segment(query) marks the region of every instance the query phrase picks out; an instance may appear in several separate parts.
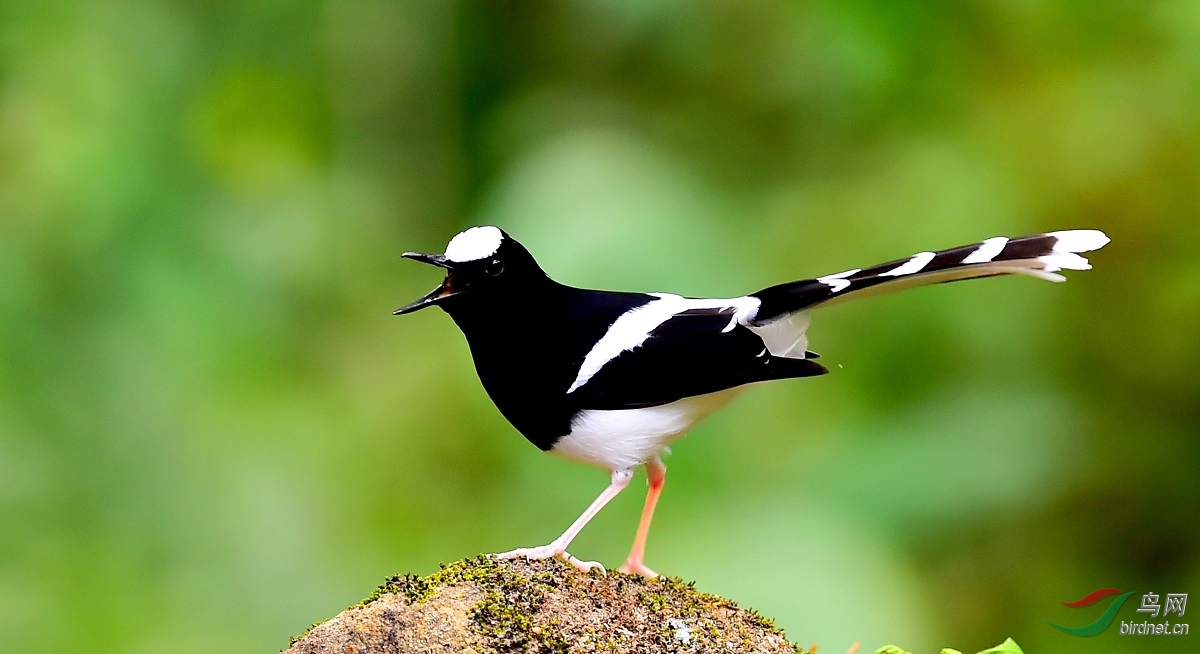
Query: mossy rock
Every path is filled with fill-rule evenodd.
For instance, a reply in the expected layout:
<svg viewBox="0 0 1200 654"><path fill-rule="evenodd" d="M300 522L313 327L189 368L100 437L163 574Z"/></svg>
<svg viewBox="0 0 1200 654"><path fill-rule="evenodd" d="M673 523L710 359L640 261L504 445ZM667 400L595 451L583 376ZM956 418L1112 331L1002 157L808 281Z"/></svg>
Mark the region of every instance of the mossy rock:
<svg viewBox="0 0 1200 654"><path fill-rule="evenodd" d="M286 650L289 654L382 654L418 652L544 652L549 653L632 652L793 653L804 651L790 644L773 622L720 597L703 593L676 579L663 578L652 580L616 572L584 574L559 559L502 561L479 557L442 566L441 570L424 578L410 575L389 578L370 598L309 630Z"/></svg>

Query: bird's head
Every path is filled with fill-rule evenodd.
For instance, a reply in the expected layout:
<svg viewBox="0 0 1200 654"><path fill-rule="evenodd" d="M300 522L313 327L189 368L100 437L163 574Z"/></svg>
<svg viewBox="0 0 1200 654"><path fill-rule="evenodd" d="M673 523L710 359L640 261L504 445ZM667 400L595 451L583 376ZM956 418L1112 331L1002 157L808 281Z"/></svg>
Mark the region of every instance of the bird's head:
<svg viewBox="0 0 1200 654"><path fill-rule="evenodd" d="M437 304L447 311L461 304L505 297L509 292L520 291L525 285L545 278L545 274L527 250L502 230L493 226L477 226L459 233L450 240L444 254L404 253L404 257L446 269L447 273L441 285L425 296L395 311L394 316L409 313Z"/></svg>

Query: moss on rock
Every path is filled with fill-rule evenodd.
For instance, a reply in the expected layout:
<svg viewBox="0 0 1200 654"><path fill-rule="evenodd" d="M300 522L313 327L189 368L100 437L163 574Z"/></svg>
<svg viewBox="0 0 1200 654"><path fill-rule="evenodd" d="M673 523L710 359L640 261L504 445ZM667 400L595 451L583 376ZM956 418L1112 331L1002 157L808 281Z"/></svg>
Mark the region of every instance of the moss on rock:
<svg viewBox="0 0 1200 654"><path fill-rule="evenodd" d="M294 640L288 654L375 654L409 652L548 653L631 652L778 652L790 654L802 651L789 643L771 621L722 598L700 592L677 579L650 579L616 572L584 574L559 559L500 561L482 556L443 565L439 571L425 577L406 575L389 578L368 598Z"/></svg>

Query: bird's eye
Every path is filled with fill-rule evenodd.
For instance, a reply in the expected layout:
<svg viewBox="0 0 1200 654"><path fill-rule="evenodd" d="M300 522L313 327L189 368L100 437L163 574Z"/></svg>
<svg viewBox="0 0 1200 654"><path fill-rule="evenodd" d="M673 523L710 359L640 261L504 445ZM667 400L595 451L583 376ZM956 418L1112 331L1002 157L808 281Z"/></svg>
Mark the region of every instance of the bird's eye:
<svg viewBox="0 0 1200 654"><path fill-rule="evenodd" d="M485 264L484 269L485 273L494 277L500 275L504 270L504 264L499 258L493 258Z"/></svg>

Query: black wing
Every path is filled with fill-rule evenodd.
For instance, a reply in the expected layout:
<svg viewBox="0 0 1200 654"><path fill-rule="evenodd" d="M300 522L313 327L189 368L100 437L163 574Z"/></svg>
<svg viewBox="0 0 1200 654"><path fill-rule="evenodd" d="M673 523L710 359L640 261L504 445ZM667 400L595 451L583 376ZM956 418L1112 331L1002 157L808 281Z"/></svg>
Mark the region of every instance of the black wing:
<svg viewBox="0 0 1200 654"><path fill-rule="evenodd" d="M675 315L658 326L640 346L622 353L606 363L584 384L568 395L568 400L580 409L612 410L638 408L665 404L683 398L710 393L758 381L819 375L828 372L824 367L810 360L773 357L759 336L740 324L725 332L734 318L735 308L718 309L692 309Z"/></svg>

